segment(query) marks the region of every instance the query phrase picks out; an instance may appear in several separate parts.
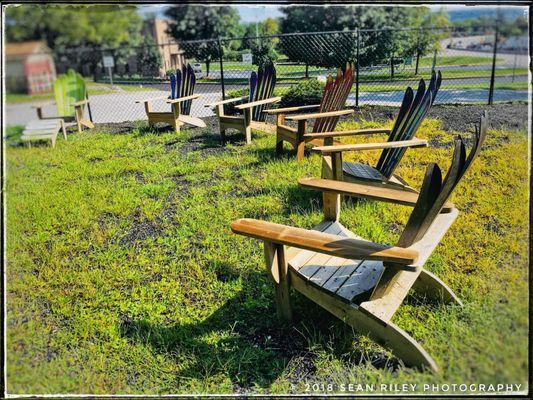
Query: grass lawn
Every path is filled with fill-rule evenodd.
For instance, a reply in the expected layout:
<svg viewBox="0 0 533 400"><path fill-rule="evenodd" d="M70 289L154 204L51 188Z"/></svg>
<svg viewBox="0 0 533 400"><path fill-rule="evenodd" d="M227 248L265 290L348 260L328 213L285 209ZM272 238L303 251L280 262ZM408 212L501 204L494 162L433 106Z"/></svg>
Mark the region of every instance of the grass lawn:
<svg viewBox="0 0 533 400"><path fill-rule="evenodd" d="M528 300L528 144L526 132L490 131L484 149L451 198L461 213L426 265L453 289L466 305L464 307L432 303L411 294L392 320L422 344L442 368L438 375L403 367L387 350L358 334L297 293L292 294L297 322L291 327L281 328L275 316L274 293L264 267L262 246L258 241L231 234L229 222L244 216L309 228L321 221L320 194L298 187L297 178L319 175L321 161L315 153L298 164L292 152L279 159L274 156L274 136L255 132L253 145L231 144L221 149L215 132L153 132L142 125L130 132L110 135L102 127L58 140L56 147L7 147L7 207L7 388L9 393L161 393L304 392L311 383L365 383L378 385L393 383L509 383L527 384ZM408 207L369 201L345 202L340 221L357 234L375 241L393 244L411 212ZM433 147L408 151L397 173L418 188L429 160L448 168L453 135L442 130L439 120L426 120L416 136L429 139ZM376 160L377 152L359 155L363 161ZM18 127L9 130L9 142L17 141ZM363 122L364 127L377 126L371 122ZM343 123L337 129L356 125Z"/></svg>

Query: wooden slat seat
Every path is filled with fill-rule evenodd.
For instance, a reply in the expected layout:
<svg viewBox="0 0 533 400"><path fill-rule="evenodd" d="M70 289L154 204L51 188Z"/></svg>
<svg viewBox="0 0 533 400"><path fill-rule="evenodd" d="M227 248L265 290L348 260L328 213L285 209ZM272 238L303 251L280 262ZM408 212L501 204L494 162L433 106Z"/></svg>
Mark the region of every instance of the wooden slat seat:
<svg viewBox="0 0 533 400"><path fill-rule="evenodd" d="M55 145L58 133L61 131L66 141L67 138L64 120L57 118L59 119L37 120L30 121L26 126L21 137L21 141L26 142L30 148L31 147L31 141L50 140L52 148L56 146Z"/></svg>
<svg viewBox="0 0 533 400"><path fill-rule="evenodd" d="M325 291L347 303L358 302L367 300L378 281L384 267L381 261L358 260L348 259L307 251L302 251L288 261L290 268L309 283L320 289ZM332 222L328 225L319 225L315 230L346 237L362 239L345 228L338 222Z"/></svg>

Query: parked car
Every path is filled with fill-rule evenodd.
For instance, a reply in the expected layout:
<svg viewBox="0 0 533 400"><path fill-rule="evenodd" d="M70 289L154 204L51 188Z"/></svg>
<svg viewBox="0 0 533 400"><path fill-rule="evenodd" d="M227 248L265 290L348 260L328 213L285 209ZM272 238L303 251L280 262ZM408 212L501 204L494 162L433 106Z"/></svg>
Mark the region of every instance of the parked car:
<svg viewBox="0 0 533 400"><path fill-rule="evenodd" d="M194 72L197 74L201 74L202 72L202 65L199 63L193 63L192 65L191 63Z"/></svg>

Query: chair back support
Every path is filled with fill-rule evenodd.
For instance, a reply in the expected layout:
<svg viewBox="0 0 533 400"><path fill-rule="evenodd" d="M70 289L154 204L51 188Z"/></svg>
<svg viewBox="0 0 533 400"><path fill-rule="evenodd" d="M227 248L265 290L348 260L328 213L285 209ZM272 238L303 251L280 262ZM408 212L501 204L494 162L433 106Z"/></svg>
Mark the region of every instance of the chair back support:
<svg viewBox="0 0 533 400"><path fill-rule="evenodd" d="M264 100L272 97L276 82L276 71L273 63L268 63L263 66L259 66L257 74L254 70L250 76L249 85L249 102ZM264 122L266 120L266 116L263 112L267 105L263 105L252 107L252 120L260 122Z"/></svg>
<svg viewBox="0 0 533 400"><path fill-rule="evenodd" d="M420 80L416 94L413 97L413 91L410 86L406 89L399 112L392 130L387 141L395 141L410 140L414 135L427 114L436 97L441 84L442 78L440 71L436 75L433 70L429 85L427 91L424 79ZM384 149L377 164L376 168L386 179L390 178L405 152L407 148L398 148Z"/></svg>
<svg viewBox="0 0 533 400"><path fill-rule="evenodd" d="M463 140L459 135L455 140L455 144L452 162L444 180L442 180L441 171L437 164L432 163L428 166L417 203L399 240L398 246L403 247L407 247L420 240L425 234L441 210L442 207L464 174L468 169L478 154L485 139L487 131L488 121L487 112L480 119L479 124L475 126L475 131L472 149L467 157Z"/></svg>
<svg viewBox="0 0 533 400"><path fill-rule="evenodd" d="M324 112L337 111L343 109L355 79L355 68L353 63L347 63L344 73L339 69L335 80L330 74L327 78L319 110L318 112ZM314 123L312 133L328 132L333 131L339 119L339 116L334 116L328 117L317 118Z"/></svg>
<svg viewBox="0 0 533 400"><path fill-rule="evenodd" d="M85 99L87 95L85 82L82 76L73 69L68 69L67 73L59 75L53 84L54 88L55 101L56 101L58 116L63 117L70 117L75 115L75 110L74 103Z"/></svg>
<svg viewBox="0 0 533 400"><path fill-rule="evenodd" d="M193 96L196 82L196 77L193 69L189 63L182 66L181 70L176 70L176 73L170 75L170 86L171 92L170 99L175 99L192 95ZM192 100L188 100L180 103L180 113L186 115L190 115Z"/></svg>

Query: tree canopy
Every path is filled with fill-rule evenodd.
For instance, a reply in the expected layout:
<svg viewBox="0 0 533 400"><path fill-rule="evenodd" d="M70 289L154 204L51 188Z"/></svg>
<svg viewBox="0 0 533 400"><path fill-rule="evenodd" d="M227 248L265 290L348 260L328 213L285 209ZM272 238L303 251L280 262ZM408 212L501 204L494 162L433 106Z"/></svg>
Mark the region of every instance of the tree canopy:
<svg viewBox="0 0 533 400"><path fill-rule="evenodd" d="M176 5L166 10L165 15L172 21L169 25L169 33L176 39L180 41L208 39L216 39L220 37L234 37L242 33L242 29L239 23L239 15L235 8L227 6L211 6L191 5L185 4L183 5ZM207 73L209 76L209 66L210 62L219 56L219 48L217 43L214 42L208 43L188 44L184 45L183 49L187 58L193 58L206 63ZM231 40L229 44L231 47Z"/></svg>
<svg viewBox="0 0 533 400"><path fill-rule="evenodd" d="M361 33L360 50L360 63L364 65L382 62L391 57L412 55L418 51L421 55L429 52L438 42L443 31L424 31L421 41L417 30L406 31L397 30L406 27L421 28L436 25L444 26L449 22L445 13L430 13L427 7L382 7L338 6L289 6L282 9L284 15L280 21L280 33L302 33L324 31L342 31L341 33L315 36L312 40L295 36L282 38L280 47L290 60L331 67L342 66L345 62L354 60L356 52L356 36L345 32L357 29L377 31Z"/></svg>
<svg viewBox="0 0 533 400"><path fill-rule="evenodd" d="M6 10L6 40L15 42L27 40L45 39L49 47L53 49L84 46L95 46L111 48L117 47L125 43L136 44L140 42L141 18L138 16L136 6L98 5L35 5L26 4L18 6L9 6Z"/></svg>

